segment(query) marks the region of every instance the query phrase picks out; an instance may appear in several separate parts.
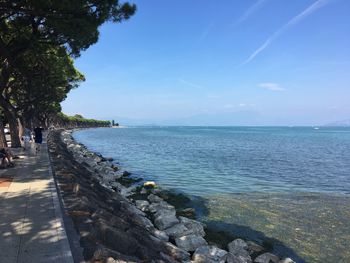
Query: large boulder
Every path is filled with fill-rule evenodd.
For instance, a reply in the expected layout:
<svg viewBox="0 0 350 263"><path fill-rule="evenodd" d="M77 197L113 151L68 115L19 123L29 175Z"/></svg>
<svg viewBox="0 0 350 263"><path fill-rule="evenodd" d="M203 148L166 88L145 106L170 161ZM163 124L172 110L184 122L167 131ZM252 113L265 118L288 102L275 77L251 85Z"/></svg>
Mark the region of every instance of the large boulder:
<svg viewBox="0 0 350 263"><path fill-rule="evenodd" d="M163 241L167 242L169 241L169 237L165 231L157 230L159 229L153 228L155 229L151 229L150 232L156 237Z"/></svg>
<svg viewBox="0 0 350 263"><path fill-rule="evenodd" d="M165 232L170 236L168 237L175 238L180 237L186 235L187 232L188 234L188 229L184 224L180 223L179 223L167 229L165 229Z"/></svg>
<svg viewBox="0 0 350 263"><path fill-rule="evenodd" d="M179 219L181 223L183 223L188 230L187 234L192 234L199 235L203 237L205 236L205 232L204 229L203 224L195 220L190 219L185 217L180 216Z"/></svg>
<svg viewBox="0 0 350 263"><path fill-rule="evenodd" d="M150 212L155 213L161 210L171 210L175 211L175 210L174 206L171 205L166 202L162 201L162 202L155 203L151 203L149 207Z"/></svg>
<svg viewBox="0 0 350 263"><path fill-rule="evenodd" d="M240 239L236 239L234 240L228 244L228 249L230 253L236 256L240 257L248 262L251 262L251 259L250 254L247 249L248 249L248 245L244 240Z"/></svg>
<svg viewBox="0 0 350 263"><path fill-rule="evenodd" d="M198 248L202 246L206 246L207 244L207 243L203 237L195 235L192 234L192 235L183 236L175 239L175 242L178 247L186 251L190 251L188 252L194 251Z"/></svg>
<svg viewBox="0 0 350 263"><path fill-rule="evenodd" d="M211 263L216 262L225 263L226 259L227 251L220 249L214 246L203 246L196 249L193 255L192 260L193 263Z"/></svg>
<svg viewBox="0 0 350 263"><path fill-rule="evenodd" d="M154 223L156 227L160 230L164 230L173 226L178 223L179 223L179 221L176 217L175 215L171 214L163 214L155 218Z"/></svg>
<svg viewBox="0 0 350 263"><path fill-rule="evenodd" d="M265 253L261 255L260 255L256 258L255 258L254 262L259 263L270 263L270 262L274 263L278 263L280 259L279 257L271 253L267 253L269 252Z"/></svg>
<svg viewBox="0 0 350 263"><path fill-rule="evenodd" d="M167 209L160 207L158 211L156 211L156 213L154 215L155 219L156 218L160 216L166 216L171 215L175 216L176 215L176 211L174 207L174 209Z"/></svg>

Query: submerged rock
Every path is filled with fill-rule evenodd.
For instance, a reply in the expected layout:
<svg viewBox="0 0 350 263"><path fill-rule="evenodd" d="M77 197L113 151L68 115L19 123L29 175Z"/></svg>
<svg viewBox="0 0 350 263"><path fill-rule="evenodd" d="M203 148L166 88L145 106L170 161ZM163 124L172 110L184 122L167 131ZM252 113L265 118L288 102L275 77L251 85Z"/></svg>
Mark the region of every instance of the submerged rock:
<svg viewBox="0 0 350 263"><path fill-rule="evenodd" d="M259 253L265 250L265 248L256 243L251 241L247 241L246 244L247 242L248 247L247 249L250 254L257 253Z"/></svg>
<svg viewBox="0 0 350 263"><path fill-rule="evenodd" d="M220 249L214 246L204 246L197 248L194 253L192 259L194 263L209 263L216 262L225 263L226 259L227 251Z"/></svg>
<svg viewBox="0 0 350 263"><path fill-rule="evenodd" d="M207 243L203 237L195 235L192 234L192 235L183 236L175 239L175 242L178 247L186 251L190 251L188 252L195 251L197 248L208 245L207 244Z"/></svg>

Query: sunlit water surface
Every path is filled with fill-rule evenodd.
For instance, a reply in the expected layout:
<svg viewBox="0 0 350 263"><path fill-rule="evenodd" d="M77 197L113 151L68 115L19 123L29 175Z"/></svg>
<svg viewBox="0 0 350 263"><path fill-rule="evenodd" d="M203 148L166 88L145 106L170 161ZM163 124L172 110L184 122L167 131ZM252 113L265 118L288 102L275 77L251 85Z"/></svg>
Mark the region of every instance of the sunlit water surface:
<svg viewBox="0 0 350 263"><path fill-rule="evenodd" d="M105 128L82 130L74 133L74 137L90 149L114 158L122 168L148 180L155 180L162 188L180 191L201 200L206 209L200 209L200 219L210 225L230 231L240 236L271 244L277 253L292 255L299 262L350 262L350 128L274 127L132 127L116 129Z"/></svg>

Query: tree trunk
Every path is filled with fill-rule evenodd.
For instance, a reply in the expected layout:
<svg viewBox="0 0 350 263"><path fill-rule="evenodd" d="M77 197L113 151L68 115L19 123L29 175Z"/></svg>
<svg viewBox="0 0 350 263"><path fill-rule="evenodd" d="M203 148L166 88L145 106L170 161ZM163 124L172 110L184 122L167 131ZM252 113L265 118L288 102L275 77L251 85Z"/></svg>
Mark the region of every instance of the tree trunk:
<svg viewBox="0 0 350 263"><path fill-rule="evenodd" d="M0 118L0 148L4 148L8 147L5 134L4 131L4 127L3 122Z"/></svg>
<svg viewBox="0 0 350 263"><path fill-rule="evenodd" d="M18 123L19 135L21 138L24 134L24 131L25 125L23 121L23 119L22 121L19 117L17 120Z"/></svg>
<svg viewBox="0 0 350 263"><path fill-rule="evenodd" d="M4 114L9 123L10 132L11 140L11 147L14 148L21 147L21 144L19 135L17 117L15 111L13 110L13 106L2 96L0 96L0 106L3 108Z"/></svg>

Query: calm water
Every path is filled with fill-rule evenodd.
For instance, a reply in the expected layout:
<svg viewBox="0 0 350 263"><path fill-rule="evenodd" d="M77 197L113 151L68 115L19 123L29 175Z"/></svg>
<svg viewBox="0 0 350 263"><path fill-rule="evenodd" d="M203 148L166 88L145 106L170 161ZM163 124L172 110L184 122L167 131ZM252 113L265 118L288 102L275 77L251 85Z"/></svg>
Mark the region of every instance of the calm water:
<svg viewBox="0 0 350 263"><path fill-rule="evenodd" d="M350 242L350 128L346 128L278 127L136 127L132 128L109 129L105 128L85 130L74 133L75 138L90 148L116 160L122 168L146 179L155 181L164 188L175 189L200 198L207 207L200 218L207 223L259 241L268 241L273 243L275 251L294 255L301 262L350 262L350 253L348 249Z"/></svg>

